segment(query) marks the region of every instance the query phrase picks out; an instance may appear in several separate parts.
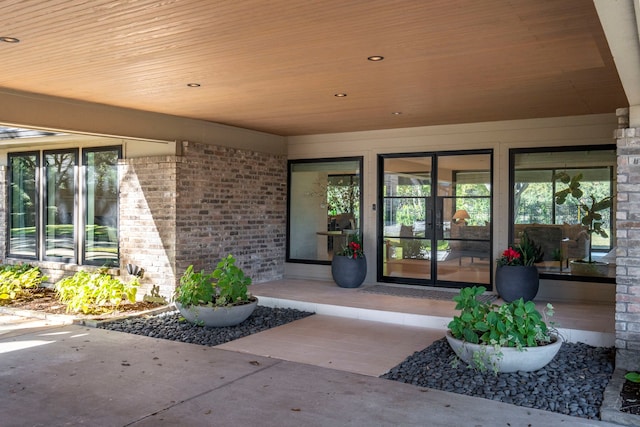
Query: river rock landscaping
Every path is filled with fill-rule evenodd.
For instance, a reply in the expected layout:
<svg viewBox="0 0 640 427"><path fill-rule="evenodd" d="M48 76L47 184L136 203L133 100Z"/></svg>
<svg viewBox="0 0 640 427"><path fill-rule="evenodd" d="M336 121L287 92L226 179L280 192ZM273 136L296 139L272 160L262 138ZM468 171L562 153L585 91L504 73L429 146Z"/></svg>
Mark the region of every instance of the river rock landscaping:
<svg viewBox="0 0 640 427"><path fill-rule="evenodd" d="M464 363L455 363L456 357L444 338L409 357L380 377L419 386L494 400L525 407L540 409L588 419L598 419L605 389L614 370L615 348L594 347L581 343L564 343L555 358L545 368L532 372L501 373L495 374L491 371L480 372L470 368Z"/></svg>
<svg viewBox="0 0 640 427"><path fill-rule="evenodd" d="M98 327L110 330L130 333L152 337L208 346L215 346L256 333L292 322L314 314L314 313L291 309L257 306L252 315L239 325L213 328L200 326L187 322L177 311L173 311L152 316L143 316L101 323Z"/></svg>

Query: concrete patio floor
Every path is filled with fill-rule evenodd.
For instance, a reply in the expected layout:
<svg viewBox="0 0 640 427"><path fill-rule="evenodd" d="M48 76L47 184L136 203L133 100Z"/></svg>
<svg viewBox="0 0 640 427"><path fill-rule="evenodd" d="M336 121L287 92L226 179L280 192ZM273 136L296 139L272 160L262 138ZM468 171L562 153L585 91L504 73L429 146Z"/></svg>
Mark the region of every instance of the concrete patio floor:
<svg viewBox="0 0 640 427"><path fill-rule="evenodd" d="M245 426L505 426L612 426L616 424L577 418L460 395L422 388L365 375L253 354L163 340L76 325L47 325L42 321L24 321L1 315L3 329L0 335L1 413L3 426L49 426L72 425L109 426L214 426L231 424ZM335 319L318 315L319 322L312 325L314 329L335 329ZM359 327L380 328L380 322L359 321ZM378 339L376 348L383 354L388 341ZM388 325L402 335L404 326ZM286 328L274 328L284 334L289 334Z"/></svg>
<svg viewBox="0 0 640 427"><path fill-rule="evenodd" d="M134 426L203 426L229 424L271 426L395 426L399 425L466 426L552 426L606 426L615 424L578 418L408 385L376 378L416 351L443 337L447 322L455 312L454 302L363 293L356 289L339 289L332 282L296 280L285 280L251 286L263 305L298 308L319 314L212 348L68 324L69 320L63 316L40 320L5 314L0 316L0 369L3 389L0 409L2 426L49 425ZM611 306L560 305L556 319L571 336L606 344L611 338L613 327Z"/></svg>

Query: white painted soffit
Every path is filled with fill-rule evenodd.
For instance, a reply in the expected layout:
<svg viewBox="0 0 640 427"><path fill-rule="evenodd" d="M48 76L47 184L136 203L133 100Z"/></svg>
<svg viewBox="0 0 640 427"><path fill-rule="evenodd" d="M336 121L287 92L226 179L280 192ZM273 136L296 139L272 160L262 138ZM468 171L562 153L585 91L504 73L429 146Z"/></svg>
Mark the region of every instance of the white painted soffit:
<svg viewBox="0 0 640 427"><path fill-rule="evenodd" d="M631 109L631 126L640 126L640 0L593 0L605 34L620 78Z"/></svg>

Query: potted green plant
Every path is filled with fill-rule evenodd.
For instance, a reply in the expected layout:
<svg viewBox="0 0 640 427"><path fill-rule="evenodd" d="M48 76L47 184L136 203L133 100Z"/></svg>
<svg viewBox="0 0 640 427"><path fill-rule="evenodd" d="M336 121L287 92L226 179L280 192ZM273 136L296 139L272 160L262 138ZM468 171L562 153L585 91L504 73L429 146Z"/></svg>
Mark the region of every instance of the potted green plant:
<svg viewBox="0 0 640 427"><path fill-rule="evenodd" d="M534 299L539 289L539 273L535 264L543 259L543 253L540 246L535 243L528 235L526 231L521 234L519 243L515 247L510 247L504 251L502 255L497 260L496 276L495 280L497 292L505 302L510 302L521 298L526 302Z"/></svg>
<svg viewBox="0 0 640 427"><path fill-rule="evenodd" d="M331 267L332 276L337 285L344 288L355 288L360 286L363 282L366 276L367 268L367 264L362 245L358 234L350 234L347 238L347 244L334 254Z"/></svg>
<svg viewBox="0 0 640 427"><path fill-rule="evenodd" d="M601 211L611 208L613 203L613 196L606 196L599 200L593 195L588 195L586 203L583 199L584 192L582 191L580 182L583 176L580 172L572 177L566 172L562 171L555 174L554 179L566 184L568 187L558 191L554 194L555 203L559 205L565 204L569 196L573 198L579 210L582 215L581 224L585 227L589 237L588 242L588 253L587 260L572 260L570 263L572 274L595 275L607 275L608 271L608 264L601 262L592 260L592 249L593 235L596 234L607 239L608 234L602 226L602 218Z"/></svg>
<svg viewBox="0 0 640 427"><path fill-rule="evenodd" d="M456 303L456 310L460 310L460 316L454 316L448 327L446 337L451 347L459 358L473 367L483 371L489 368L496 372L535 371L545 366L554 358L561 346L562 339L548 327L542 314L537 311L533 302L521 299L498 305L477 299L487 288L475 286L461 289L459 294L453 298ZM548 303L544 316L553 316L553 306Z"/></svg>
<svg viewBox="0 0 640 427"><path fill-rule="evenodd" d="M184 318L193 323L214 327L231 326L239 324L248 318L256 308L258 300L248 292L248 287L251 283L251 278L245 275L242 269L235 265L236 259L230 254L218 263L214 271L208 274L203 271L195 272L191 264L180 278L180 284L176 289L174 297L174 303Z"/></svg>

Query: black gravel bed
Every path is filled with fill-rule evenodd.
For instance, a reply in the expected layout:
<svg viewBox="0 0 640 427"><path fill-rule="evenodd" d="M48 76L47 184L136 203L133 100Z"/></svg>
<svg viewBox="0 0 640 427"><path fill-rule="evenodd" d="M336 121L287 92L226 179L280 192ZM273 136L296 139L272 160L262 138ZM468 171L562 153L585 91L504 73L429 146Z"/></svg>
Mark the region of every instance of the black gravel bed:
<svg viewBox="0 0 640 427"><path fill-rule="evenodd" d="M594 347L581 343L563 343L557 355L545 368L532 372L502 373L496 374L492 371L480 372L468 367L466 363L461 362L454 368L455 355L444 337L423 350L414 354L380 377L419 386L494 400L529 408L534 408L589 419L598 419L604 392L614 370L615 348Z"/></svg>
<svg viewBox="0 0 640 427"><path fill-rule="evenodd" d="M291 309L257 306L252 315L246 320L237 326L225 327L209 327L199 326L188 322L176 311L164 313L153 316L132 318L110 322L102 323L99 328L158 338L208 346L215 346L297 320L310 316L314 313Z"/></svg>

